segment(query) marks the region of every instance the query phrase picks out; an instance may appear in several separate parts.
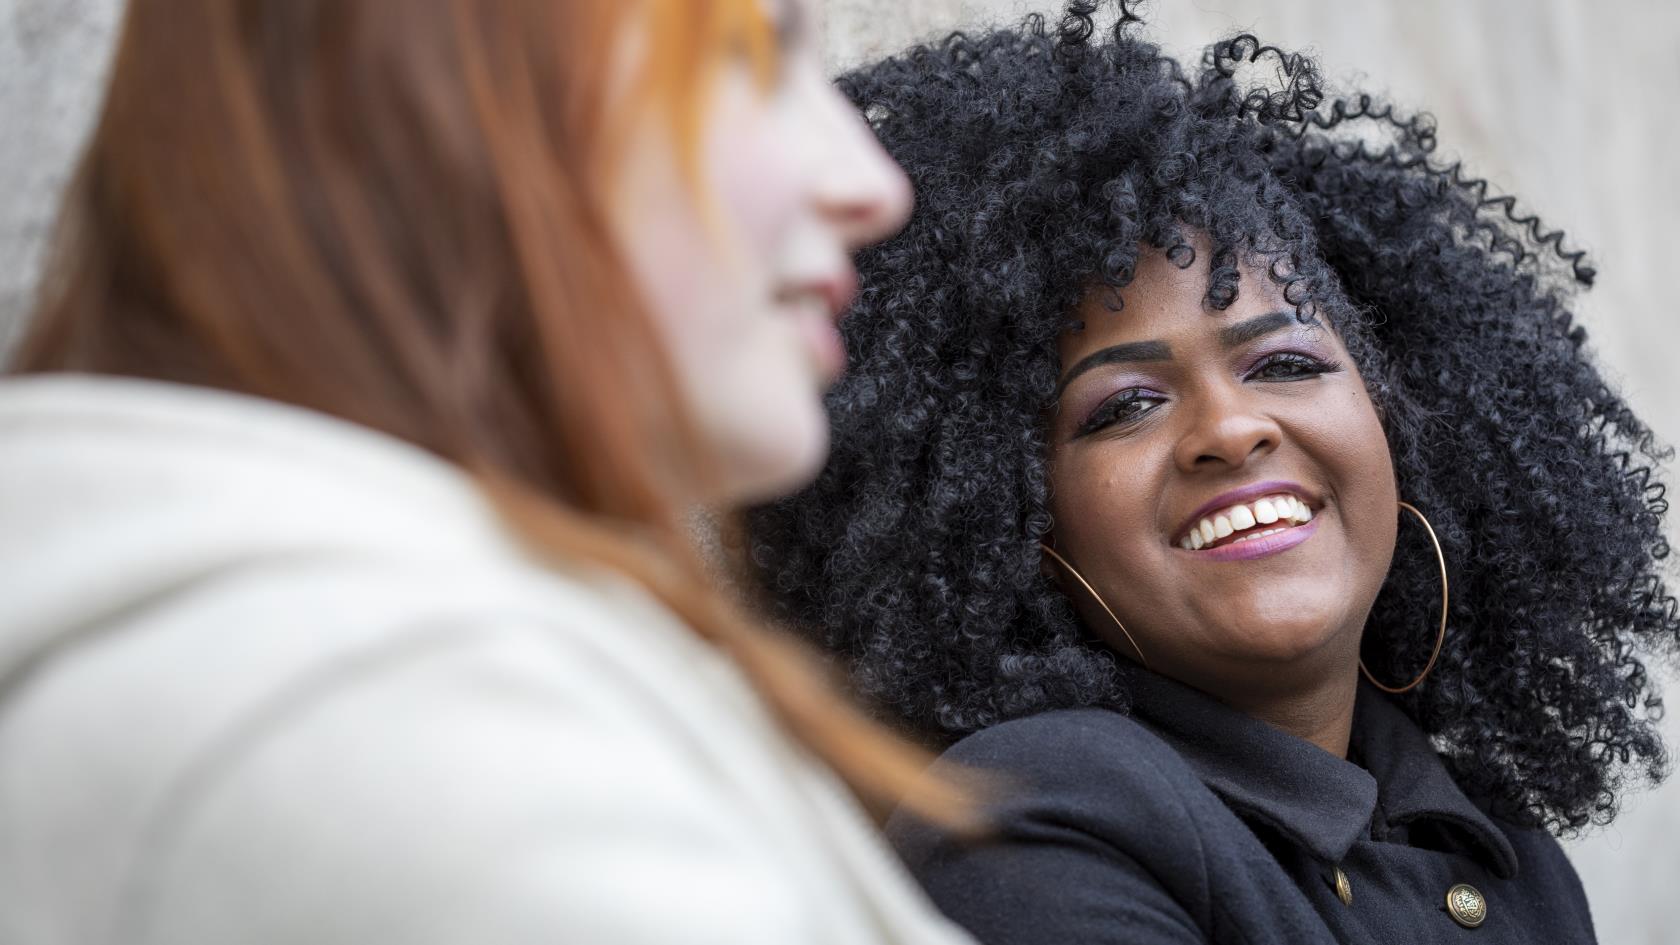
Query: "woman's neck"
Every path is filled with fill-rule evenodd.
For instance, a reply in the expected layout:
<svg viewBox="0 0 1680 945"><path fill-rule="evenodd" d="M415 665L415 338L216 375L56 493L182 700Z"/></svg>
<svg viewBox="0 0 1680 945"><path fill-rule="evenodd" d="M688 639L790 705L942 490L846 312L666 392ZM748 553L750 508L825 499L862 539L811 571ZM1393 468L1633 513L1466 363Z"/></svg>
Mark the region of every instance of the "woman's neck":
<svg viewBox="0 0 1680 945"><path fill-rule="evenodd" d="M1312 743L1339 758L1347 757L1358 685L1357 672L1326 675L1312 685L1254 694L1250 697L1227 701L1231 706L1280 730Z"/></svg>

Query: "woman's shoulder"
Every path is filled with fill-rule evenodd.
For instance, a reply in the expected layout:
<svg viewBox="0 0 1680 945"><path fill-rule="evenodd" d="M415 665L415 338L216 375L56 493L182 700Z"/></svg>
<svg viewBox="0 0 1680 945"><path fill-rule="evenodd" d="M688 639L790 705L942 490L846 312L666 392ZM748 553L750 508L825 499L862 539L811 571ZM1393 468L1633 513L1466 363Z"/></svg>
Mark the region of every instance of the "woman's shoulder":
<svg viewBox="0 0 1680 945"><path fill-rule="evenodd" d="M950 747L939 759L939 766L977 774L990 801L991 821L1001 835L1018 837L1034 833L1048 822L1100 841L1114 853L1147 861L1165 856L1183 866L1206 859L1207 845L1229 831L1234 819L1177 751L1139 722L1115 708L1088 707L1052 711L1007 721L970 734ZM896 817L890 828L896 842L913 855L920 843L937 842L915 825Z"/></svg>
<svg viewBox="0 0 1680 945"><path fill-rule="evenodd" d="M1132 802L1127 809L1160 807L1175 810L1204 787L1195 772L1177 751L1133 717L1111 708L1091 707L1050 711L1008 721L970 734L953 745L942 755L941 762L994 772L1005 780L1031 786L1035 797L1055 796L1071 801L1088 801L1105 809L1114 808L1115 791L1126 790Z"/></svg>
<svg viewBox="0 0 1680 945"><path fill-rule="evenodd" d="M1129 715L1115 708L1093 706L1053 710L1008 720L969 733L952 744L945 754L954 759L993 758L1029 762L1043 755L1077 747L1081 759L1097 762L1113 752L1108 749L1139 748L1147 751L1156 746L1172 755L1171 749L1147 728Z"/></svg>
<svg viewBox="0 0 1680 945"><path fill-rule="evenodd" d="M1571 906L1564 914L1589 922L1584 931L1571 938L1560 935L1559 940L1591 941L1590 912L1585 891L1575 865L1556 836L1543 827L1519 825L1495 814L1492 819L1510 842L1523 887L1550 908L1563 904Z"/></svg>
<svg viewBox="0 0 1680 945"><path fill-rule="evenodd" d="M274 918L265 940L350 941L348 936L285 925L295 917L337 915L342 927L377 928L405 941L442 941L449 930L415 926L413 902L455 918L525 916L531 929L589 940L671 940L689 934L739 941L820 940L809 926L811 855L782 839L834 829L807 801L812 779L728 664L650 597L614 583L566 576L517 593L495 577L428 588L376 568L269 579L185 604L151 640L123 633L110 642L131 654L91 653L62 668L9 718L8 730L29 729L0 752L0 772L36 767L36 781L60 786L86 782L86 771L117 766L128 775L83 789L101 829L81 844L19 848L0 860L0 887L72 888L76 860L146 865L98 890L101 914L135 919L134 941L193 942L236 938L253 913ZM123 674L121 686L95 686L98 666L165 665L171 657L221 674L199 686ZM129 720L93 742L54 752L49 741L72 704L88 717ZM0 816L69 830L76 807L43 790ZM680 891L660 910L635 909L649 874Z"/></svg>
<svg viewBox="0 0 1680 945"><path fill-rule="evenodd" d="M1178 752L1137 720L1109 708L1056 710L1001 723L964 737L942 755L939 764L978 773L990 817L980 838L953 837L902 814L888 822L889 836L940 907L983 940L1036 942L1112 941L1117 928L1132 930L1131 940L1167 943L1222 941L1299 942L1324 940L1326 934L1306 901L1258 840L1213 793Z"/></svg>
<svg viewBox="0 0 1680 945"><path fill-rule="evenodd" d="M200 941L188 929L219 929L237 939L241 913L274 916L269 940L349 941L287 925L296 917L334 915L407 941L442 941L447 930L419 928L408 917L417 901L455 921L486 921L494 929L504 916L523 916L529 932L597 940L680 938L686 921L706 929L720 910L755 915L755 928L805 932L795 906L802 892L779 875L747 813L749 798L779 817L788 803L775 792L747 793L767 779L755 770L733 783L710 775L712 761L757 759L705 729L723 718L702 702L673 696L662 704L639 698L620 667L573 647L555 646L552 628L520 623L500 625L475 620L454 632L406 634L391 647L334 668L340 676L273 708L266 719L194 760L192 782L177 782L134 846L148 873L125 884L124 896L144 909L151 941ZM632 863L672 879L677 898L649 914L631 908L646 877ZM284 908L260 910L244 891L280 901ZM672 710L679 706L691 713L687 730ZM762 900L734 890L776 890ZM675 881L696 878L702 869L712 872L706 883Z"/></svg>
<svg viewBox="0 0 1680 945"><path fill-rule="evenodd" d="M809 826L799 789L810 777L730 662L636 584L604 573L552 570L533 560L463 472L406 445L307 411L209 392L95 380L7 381L0 393L0 444L24 460L0 466L0 518L23 523L0 548L14 605L0 621L0 782L35 786L0 797L0 823L33 825L0 855L0 900L49 902L75 888L90 918L150 909L156 933L124 932L124 941L206 941L169 927L170 918L238 940L250 914L342 915L404 941L433 941L449 930L396 931L417 901L443 909L509 899L504 916L527 908L573 938L622 941L611 929L648 928L647 941L682 937L682 922L606 912L630 902L648 874L601 866L642 856L683 876L709 869L719 885L695 890L670 916L756 908L782 941L803 938L792 906L773 917L758 899L731 903L718 889L772 889L786 869L768 850L766 822ZM269 940L341 941L317 928L276 930ZM286 910L271 901L283 894L301 896ZM277 892L274 876L297 881ZM785 842L776 855L803 855Z"/></svg>

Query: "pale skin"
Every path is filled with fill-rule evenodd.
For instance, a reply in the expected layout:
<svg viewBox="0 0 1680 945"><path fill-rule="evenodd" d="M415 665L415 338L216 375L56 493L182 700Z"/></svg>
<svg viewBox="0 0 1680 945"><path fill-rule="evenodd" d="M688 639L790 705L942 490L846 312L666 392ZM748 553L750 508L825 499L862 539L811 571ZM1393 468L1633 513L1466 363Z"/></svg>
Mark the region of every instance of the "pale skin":
<svg viewBox="0 0 1680 945"><path fill-rule="evenodd" d="M809 0L779 0L765 4L779 47L777 74L769 87L762 85L746 59L727 60L716 74L705 102L697 195L679 162L668 123L659 114L642 115L631 134L616 180L613 221L621 249L663 339L688 410L719 474L714 493L699 497L707 506L726 507L764 500L795 490L813 478L826 459L829 430L821 397L845 367L845 353L836 325L856 291L851 252L901 229L911 210L911 185L862 120L823 75ZM634 60L636 45L629 41L626 55Z"/></svg>
<svg viewBox="0 0 1680 945"><path fill-rule="evenodd" d="M1207 244L1202 241L1197 264L1181 271L1158 251L1146 250L1116 312L1112 290L1093 291L1074 316L1083 324L1061 338L1062 390L1048 427L1055 546L1090 582L1137 642L1136 651L1084 587L1056 571L1086 626L1124 658L1142 653L1150 669L1209 693L1227 704L1344 758L1348 752L1363 627L1392 560L1398 516L1394 471L1378 413L1340 338L1325 324L1302 325L1262 270L1244 272L1237 301L1222 313L1205 308ZM1234 508L1261 509L1247 489L1310 509L1310 520L1256 523ZM1195 551L1185 546L1202 517L1213 523L1224 517L1226 532Z"/></svg>

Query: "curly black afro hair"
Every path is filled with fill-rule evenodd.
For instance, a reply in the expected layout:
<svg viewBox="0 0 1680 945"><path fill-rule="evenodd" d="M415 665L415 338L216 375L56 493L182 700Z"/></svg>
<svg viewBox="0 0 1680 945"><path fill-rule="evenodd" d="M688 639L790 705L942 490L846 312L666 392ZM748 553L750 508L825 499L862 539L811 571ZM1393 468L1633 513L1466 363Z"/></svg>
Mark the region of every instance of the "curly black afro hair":
<svg viewBox="0 0 1680 945"><path fill-rule="evenodd" d="M1077 301L1096 285L1127 286L1143 244L1195 266L1194 235L1210 239L1207 306L1223 310L1236 295L1238 265L1263 265L1303 317L1327 316L1344 338L1382 412L1402 496L1428 512L1446 553L1453 591L1447 643L1428 683L1397 700L1433 739L1462 786L1513 820L1565 833L1611 818L1627 781L1662 777L1666 756L1653 724L1661 709L1639 652L1673 652L1680 620L1664 581L1663 492L1653 467L1668 457L1590 361L1568 303L1594 277L1582 254L1435 152L1434 124L1363 94L1328 99L1312 63L1241 35L1213 45L1191 71L1136 36L1137 16L1124 4L1112 30L1097 28L1098 2L1075 2L1058 23L1031 16L1018 28L952 36L848 73L839 82L913 180L919 204L906 231L861 256L863 294L844 328L854 367L829 397L835 439L831 463L808 491L748 516L749 568L782 618L849 662L857 687L909 730L937 743L1019 716L1061 707L1126 703L1114 657L1095 644L1041 564L1040 542L1050 531L1044 422L1059 371L1056 343ZM1426 542L1403 542L1364 633L1364 658L1378 678L1408 679L1431 653L1440 581Z"/></svg>

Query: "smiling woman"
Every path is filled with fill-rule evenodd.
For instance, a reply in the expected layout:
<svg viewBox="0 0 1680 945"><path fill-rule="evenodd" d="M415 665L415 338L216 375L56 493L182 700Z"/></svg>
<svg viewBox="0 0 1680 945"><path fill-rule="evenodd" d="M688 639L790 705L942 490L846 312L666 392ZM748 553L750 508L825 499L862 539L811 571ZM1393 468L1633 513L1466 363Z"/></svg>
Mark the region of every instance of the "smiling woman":
<svg viewBox="0 0 1680 945"><path fill-rule="evenodd" d="M1203 305L1208 280L1202 267L1179 268L1161 251L1145 251L1125 288L1091 291L1076 313L1078 328L1062 333L1058 360L1073 365L1058 381L1059 396L1046 428L1052 539L1061 556L1103 595L1070 592L1085 625L1102 634L1105 605L1134 635L1151 668L1257 714L1299 718L1303 701L1351 701L1354 679L1341 670L1357 661L1364 620L1387 573L1396 533L1396 485L1383 427L1358 370L1331 326L1284 310L1280 289L1260 271L1241 270L1233 302L1212 318ZM1345 754L1348 717L1338 715L1331 730L1308 735L1329 750ZM1213 251L1205 238L1188 244L1202 259Z"/></svg>
<svg viewBox="0 0 1680 945"><path fill-rule="evenodd" d="M1662 452L1591 361L1569 304L1594 271L1566 241L1436 156L1434 126L1364 94L1329 98L1309 61L1243 35L1218 43L1189 71L1142 39L1125 5L1111 33L1095 28L1099 3L1073 2L1062 22L954 36L857 69L841 82L915 183L918 209L903 234L863 255L860 306L843 326L857 366L829 397L836 449L814 487L753 515L753 555L764 588L789 621L847 658L860 689L959 763L1005 772L996 833L986 844L957 843L904 815L896 839L938 902L984 940L1003 942L1443 942L1473 926L1486 942L1591 942L1594 933L1580 886L1553 837L1613 818L1623 790L1667 767L1652 721L1660 708L1642 660L1675 651L1680 621L1664 580Z"/></svg>

